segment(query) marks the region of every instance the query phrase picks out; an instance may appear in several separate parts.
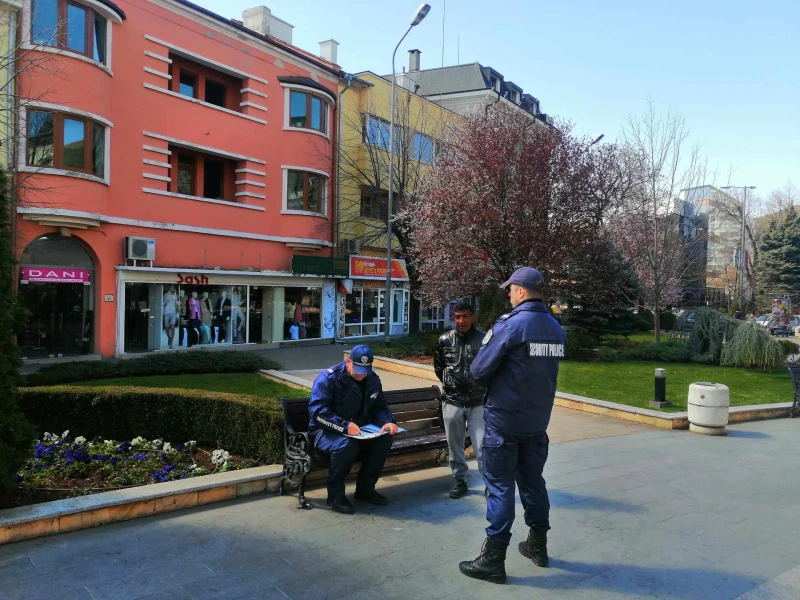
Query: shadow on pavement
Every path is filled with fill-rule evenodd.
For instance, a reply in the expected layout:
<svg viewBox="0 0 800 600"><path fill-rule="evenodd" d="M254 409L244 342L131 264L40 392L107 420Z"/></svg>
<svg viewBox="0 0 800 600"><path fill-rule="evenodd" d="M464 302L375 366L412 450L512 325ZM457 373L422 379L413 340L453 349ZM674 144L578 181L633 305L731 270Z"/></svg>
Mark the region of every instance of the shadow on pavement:
<svg viewBox="0 0 800 600"><path fill-rule="evenodd" d="M773 436L762 432L743 430L737 430L727 429L727 437L743 438L758 439L769 439Z"/></svg>

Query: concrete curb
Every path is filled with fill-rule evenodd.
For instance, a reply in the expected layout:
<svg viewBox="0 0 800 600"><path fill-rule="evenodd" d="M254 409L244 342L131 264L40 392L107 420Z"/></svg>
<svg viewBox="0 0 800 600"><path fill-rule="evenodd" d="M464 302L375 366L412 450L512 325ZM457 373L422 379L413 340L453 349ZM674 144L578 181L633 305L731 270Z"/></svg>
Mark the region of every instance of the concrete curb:
<svg viewBox="0 0 800 600"><path fill-rule="evenodd" d="M617 403L569 394L557 391L554 405L581 411L668 429L689 429L688 412L665 412L635 407ZM788 417L792 402L782 403L731 407L729 413L729 423L736 423ZM438 382L433 367L396 359L375 356L373 365L380 369ZM349 356L349 351L344 352L345 357Z"/></svg>
<svg viewBox="0 0 800 600"><path fill-rule="evenodd" d="M50 535L83 529L232 499L266 491L277 492L282 465L269 465L260 467L204 476L192 479L141 486L10 509L0 510L0 545Z"/></svg>
<svg viewBox="0 0 800 600"><path fill-rule="evenodd" d="M295 389L311 391L311 385L308 381L288 374L280 371L272 370L260 370L258 374L267 379L287 386Z"/></svg>

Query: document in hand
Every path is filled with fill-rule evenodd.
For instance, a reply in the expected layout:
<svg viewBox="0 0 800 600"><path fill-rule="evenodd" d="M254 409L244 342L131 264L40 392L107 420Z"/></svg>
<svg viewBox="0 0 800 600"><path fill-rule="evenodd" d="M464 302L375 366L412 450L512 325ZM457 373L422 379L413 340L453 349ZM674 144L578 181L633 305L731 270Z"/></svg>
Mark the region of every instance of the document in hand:
<svg viewBox="0 0 800 600"><path fill-rule="evenodd" d="M354 435L344 434L348 437L359 440L367 440L379 437L388 434L388 431L383 431L377 426L373 424L368 424L360 427L360 435ZM402 428L398 428L398 434L407 431Z"/></svg>

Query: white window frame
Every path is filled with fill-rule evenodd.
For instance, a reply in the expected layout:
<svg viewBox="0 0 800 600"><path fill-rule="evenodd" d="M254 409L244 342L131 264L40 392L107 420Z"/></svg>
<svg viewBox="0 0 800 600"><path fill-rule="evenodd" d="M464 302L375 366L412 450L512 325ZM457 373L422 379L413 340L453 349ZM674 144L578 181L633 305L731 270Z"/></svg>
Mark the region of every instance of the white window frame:
<svg viewBox="0 0 800 600"><path fill-rule="evenodd" d="M112 39L113 23L121 24L122 20L118 14L103 4L95 0L69 0L77 4L86 6L106 18L106 65L89 57L66 48L64 49L32 43L32 24L33 2L24 2L22 6L22 19L21 24L23 41L20 47L24 50L33 50L48 53L62 55L96 66L113 77L112 64Z"/></svg>
<svg viewBox="0 0 800 600"><path fill-rule="evenodd" d="M329 140L331 139L330 135L332 122L331 115L331 107L335 105L335 99L330 94L314 88L297 84L281 83L281 87L284 87L284 115L283 130L309 133L323 137ZM297 91L314 95L323 99L326 104L325 114L326 126L326 133L310 128L291 127L290 123L290 100L292 91Z"/></svg>
<svg viewBox="0 0 800 600"><path fill-rule="evenodd" d="M309 216L328 219L329 187L330 174L324 171L307 167L286 165L282 165L282 205L281 214ZM324 177L323 184L323 199L324 203L322 212L318 212L290 209L288 207L288 171L297 171L321 175Z"/></svg>
<svg viewBox="0 0 800 600"><path fill-rule="evenodd" d="M35 101L31 101L19 108L19 128L17 166L17 171L36 174L65 176L110 185L111 163L111 131L113 124L108 120L96 114L61 105ZM27 164L27 141L28 137L27 122L27 111L40 111L38 110L57 112L76 116L94 121L104 126L104 174L102 178L92 174L53 167L38 167Z"/></svg>

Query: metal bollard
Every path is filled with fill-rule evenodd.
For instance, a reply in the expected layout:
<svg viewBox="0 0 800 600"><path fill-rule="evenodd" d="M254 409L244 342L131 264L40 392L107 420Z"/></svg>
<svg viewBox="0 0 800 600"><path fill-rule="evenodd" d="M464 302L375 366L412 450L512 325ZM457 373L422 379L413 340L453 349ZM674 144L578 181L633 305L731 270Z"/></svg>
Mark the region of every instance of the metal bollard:
<svg viewBox="0 0 800 600"><path fill-rule="evenodd" d="M666 400L666 378L665 369L661 368L657 368L655 371L655 399L649 402L649 407L661 408L671 406L670 402Z"/></svg>

